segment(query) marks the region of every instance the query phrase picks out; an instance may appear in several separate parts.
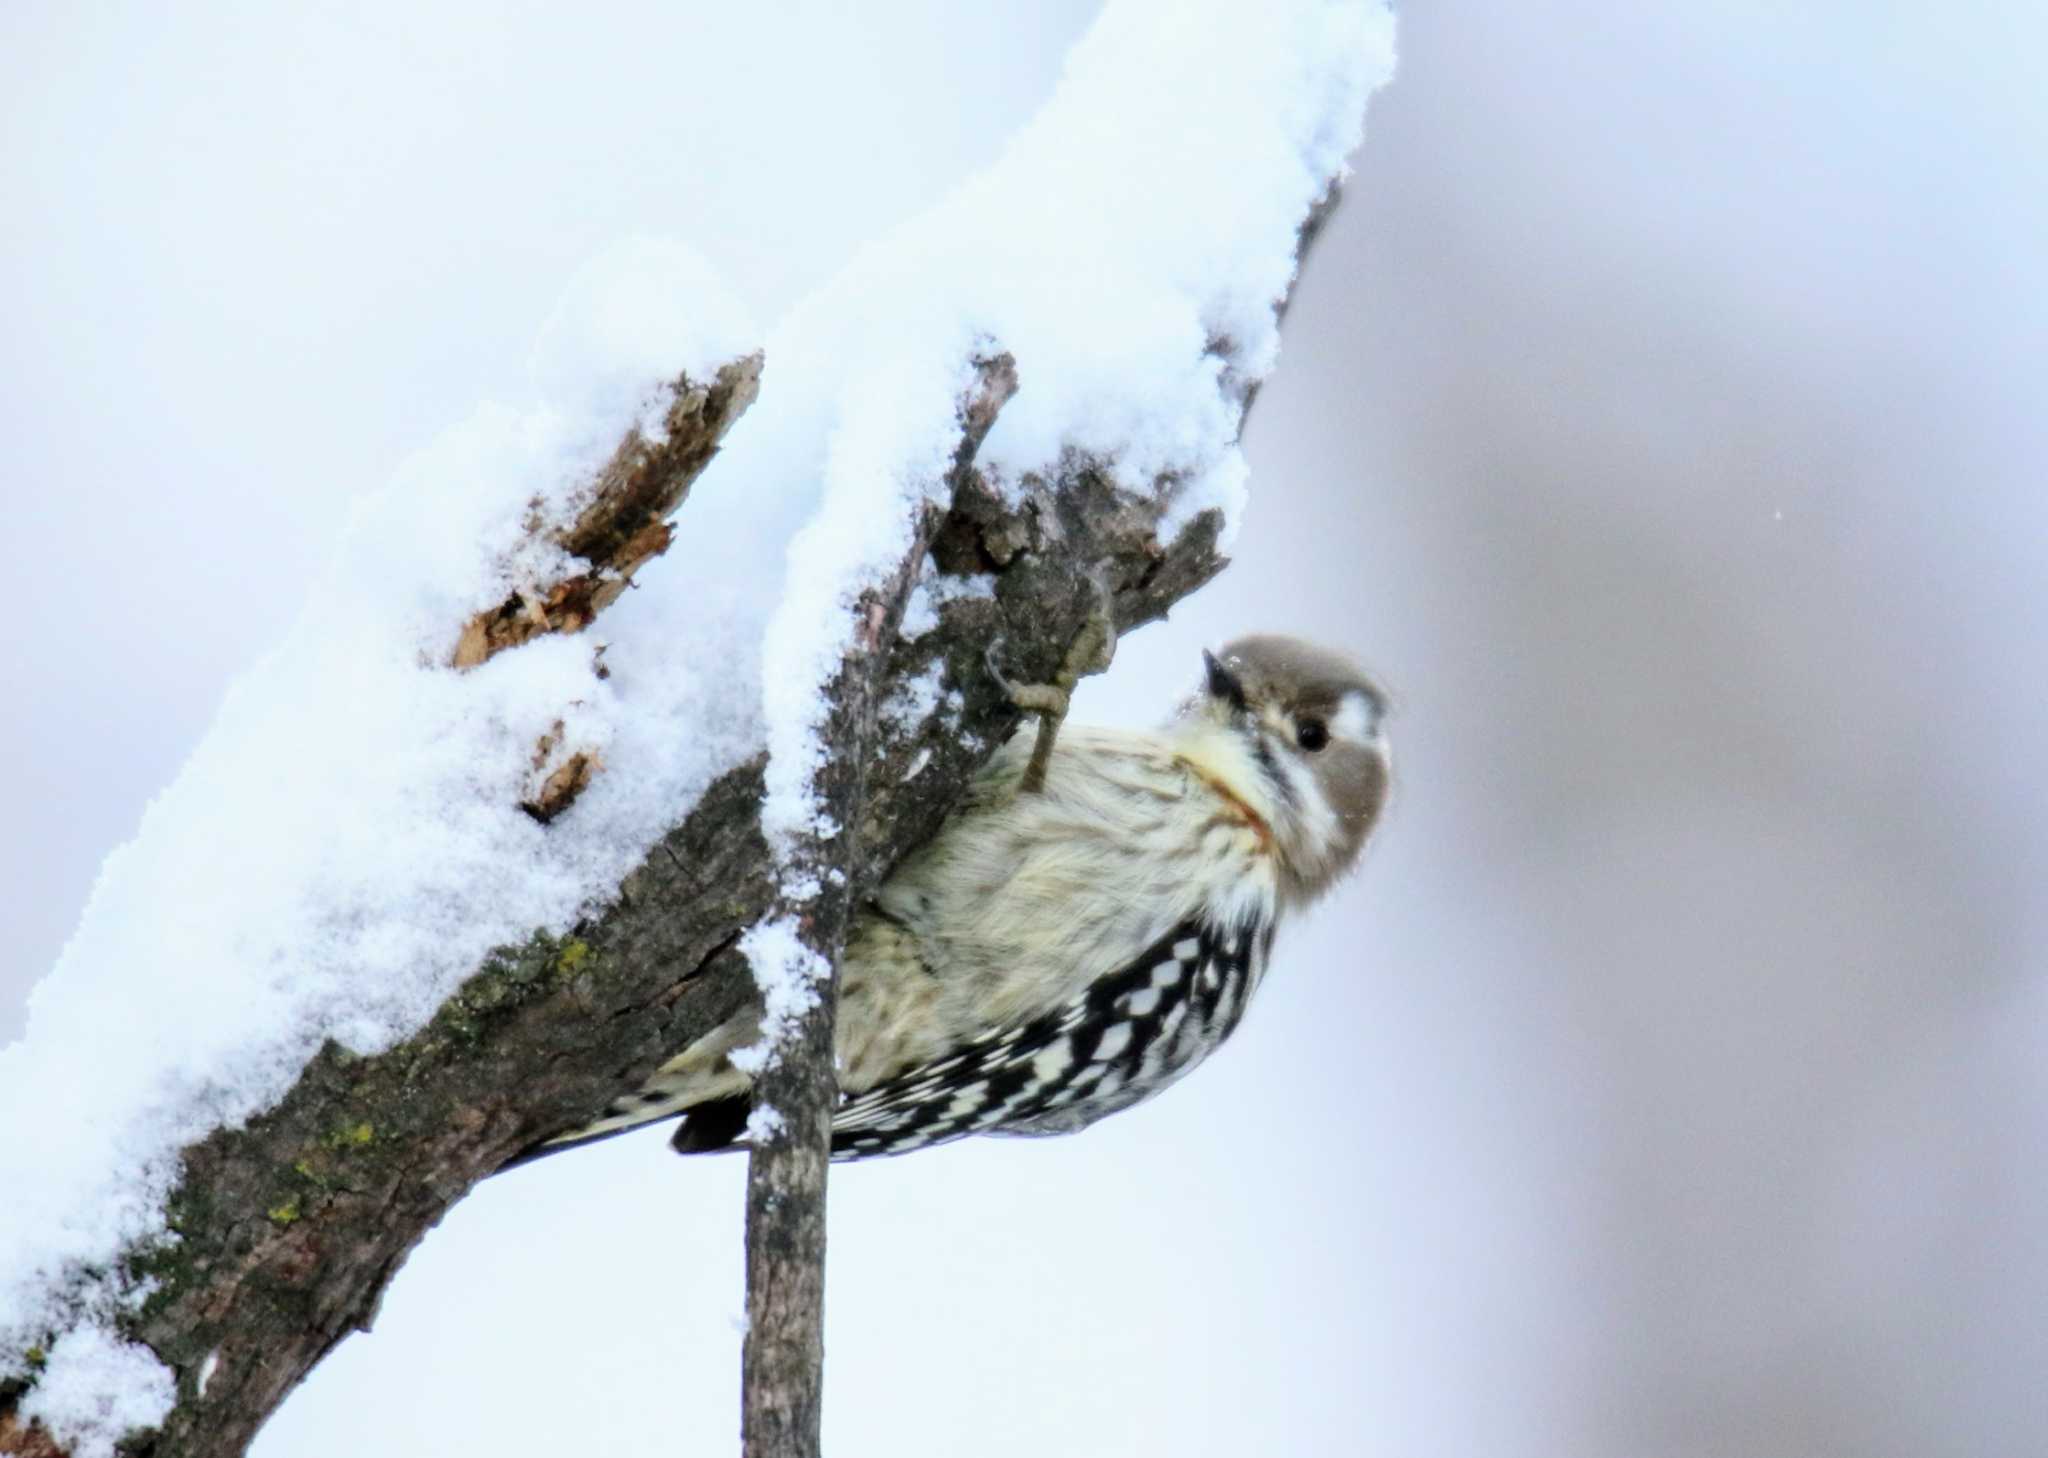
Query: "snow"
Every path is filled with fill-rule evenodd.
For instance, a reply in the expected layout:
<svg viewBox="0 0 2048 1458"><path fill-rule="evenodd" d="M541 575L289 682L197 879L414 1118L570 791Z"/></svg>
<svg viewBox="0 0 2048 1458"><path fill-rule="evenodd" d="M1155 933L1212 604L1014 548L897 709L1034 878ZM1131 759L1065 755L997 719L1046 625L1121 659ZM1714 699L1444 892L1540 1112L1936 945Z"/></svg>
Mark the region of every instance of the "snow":
<svg viewBox="0 0 2048 1458"><path fill-rule="evenodd" d="M789 1036L800 1018L818 1003L818 989L830 975L830 965L802 941L795 918L786 916L770 918L749 929L739 942L741 952L746 955L765 997L761 1041L733 1050L728 1057L735 1068L749 1074L759 1073ZM799 887L792 899L805 901L816 895L814 888Z"/></svg>
<svg viewBox="0 0 2048 1458"><path fill-rule="evenodd" d="M148 1349L124 1340L96 1320L76 1326L59 1338L46 1353L46 1365L35 1387L21 1400L21 1415L69 1439L73 1458L113 1458L116 1441L129 1430L154 1426L174 1402L173 1378Z"/></svg>
<svg viewBox="0 0 2048 1458"><path fill-rule="evenodd" d="M901 635L908 641L915 641L939 626L941 610L949 603L965 599L994 600L994 576L987 574L960 577L942 576L927 562L925 574L907 600L900 628Z"/></svg>
<svg viewBox="0 0 2048 1458"><path fill-rule="evenodd" d="M746 311L706 259L674 240L636 235L620 241L588 260L572 277L557 308L541 330L528 365L537 390L553 402L598 420L641 404L648 382L683 373L707 381L722 364L757 347L761 337ZM659 433L659 412L642 421L651 439Z"/></svg>
<svg viewBox="0 0 2048 1458"><path fill-rule="evenodd" d="M920 674L903 682L878 709L881 720L899 733L914 731L943 707L955 715L964 707L964 699L957 690L948 692L943 687L946 665L936 661Z"/></svg>
<svg viewBox="0 0 2048 1458"><path fill-rule="evenodd" d="M945 478L959 437L958 404L974 383L971 354L987 344L961 321L935 329L928 343L885 369L859 371L841 393L822 463L822 493L818 506L789 545L785 591L767 625L762 647L763 696L770 750L762 824L772 850L787 860L811 836L829 837L814 778L824 763L823 727L830 708L827 691L872 625L860 605L908 555L922 508L944 503Z"/></svg>
<svg viewBox="0 0 2048 1458"><path fill-rule="evenodd" d="M1271 307L1290 281L1296 227L1359 139L1367 95L1392 69L1392 17L1369 0L1293 0L1273 5L1118 0L1075 50L1057 92L996 163L931 212L878 241L767 336L763 393L677 516L677 543L586 636L541 638L463 674L443 667L464 619L564 565L523 530L533 503L557 518L626 428L658 429L659 386L683 368L700 377L760 341L710 264L678 244L633 238L578 271L537 337L530 400L482 405L359 503L327 569L270 654L234 686L202 746L105 865L77 933L34 996L25 1039L0 1052L0 1105L40 1112L0 1126L0 1167L36 1172L0 1209L0 1371L21 1371L29 1346L48 1348L33 1408L82 1453L159 1417L171 1400L169 1374L109 1334L128 1297L115 1256L160 1238L181 1146L269 1107L326 1039L372 1053L412 1033L492 948L566 926L605 895L717 775L768 745L767 832L785 856L806 837L837 834L816 799L823 693L864 627L852 607L901 562L919 512L942 491L976 357L1009 351L1021 380L979 457L1000 488L1015 493L1074 451L1096 458L1136 492L1167 479L1172 523L1217 506L1234 522L1246 485L1235 437L1243 390L1278 354ZM800 1014L824 969L785 918L754 928L744 941L777 1023ZM543 829L517 808L536 742L560 722L564 749L593 752L603 766L572 808ZM912 631L928 631L948 594L986 592L987 584L923 584L910 605Z"/></svg>

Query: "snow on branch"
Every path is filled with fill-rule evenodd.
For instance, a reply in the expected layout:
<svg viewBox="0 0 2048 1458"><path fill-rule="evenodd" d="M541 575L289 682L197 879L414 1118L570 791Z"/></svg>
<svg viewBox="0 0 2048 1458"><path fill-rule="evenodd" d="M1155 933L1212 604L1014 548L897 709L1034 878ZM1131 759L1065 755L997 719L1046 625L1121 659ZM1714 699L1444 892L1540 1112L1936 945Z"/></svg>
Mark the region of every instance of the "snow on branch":
<svg viewBox="0 0 2048 1458"><path fill-rule="evenodd" d="M783 915L813 916L807 947L829 961L845 909L936 826L1017 717L982 665L992 643L1020 681L1051 674L1106 585L1120 630L1155 618L1213 574L1243 494L1242 413L1272 363L1304 230L1359 137L1367 95L1391 70L1391 20L1376 0L1115 0L1072 56L1060 88L994 167L868 251L762 341L704 264L676 245L635 240L585 269L542 334L527 404L483 407L359 505L333 563L274 652L233 688L206 740L103 871L78 932L32 1000L27 1037L0 1053L0 1105L40 1111L0 1128L0 1453L108 1454L123 1435L150 1455L237 1453L318 1358L369 1319L404 1255L471 1186L544 1138L579 1125L677 1049L762 997L742 939ZM1007 355L1016 389L990 392L987 370Z"/></svg>

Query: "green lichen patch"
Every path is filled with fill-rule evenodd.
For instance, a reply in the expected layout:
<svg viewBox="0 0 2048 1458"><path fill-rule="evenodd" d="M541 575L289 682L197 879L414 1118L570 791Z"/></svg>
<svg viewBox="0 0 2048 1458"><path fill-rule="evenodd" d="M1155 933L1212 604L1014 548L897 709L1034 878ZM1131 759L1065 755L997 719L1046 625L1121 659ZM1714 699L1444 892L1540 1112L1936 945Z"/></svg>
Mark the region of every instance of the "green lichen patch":
<svg viewBox="0 0 2048 1458"><path fill-rule="evenodd" d="M295 1195L266 1210L266 1216L271 1222L281 1227L289 1226L301 1218L301 1207L299 1199Z"/></svg>
<svg viewBox="0 0 2048 1458"><path fill-rule="evenodd" d="M544 984L572 973L594 954L588 943L577 937L558 938L536 930L523 946L495 952L478 976L465 986L464 993L484 982L508 984L522 992L535 984Z"/></svg>
<svg viewBox="0 0 2048 1458"><path fill-rule="evenodd" d="M431 1059L443 1048L469 1048L484 1042L496 1020L553 991L563 982L593 970L599 956L589 942L579 938L559 939L536 931L522 947L495 953L478 973L467 980L439 1010L426 1029L408 1043L415 1056Z"/></svg>
<svg viewBox="0 0 2048 1458"><path fill-rule="evenodd" d="M564 977L573 976L592 960L595 954L587 942L580 939L571 939L564 944L554 958L554 968L557 974Z"/></svg>
<svg viewBox="0 0 2048 1458"><path fill-rule="evenodd" d="M336 1150L360 1149L372 1143L375 1137L375 1126L366 1120L332 1130L326 1137L325 1142L328 1148Z"/></svg>

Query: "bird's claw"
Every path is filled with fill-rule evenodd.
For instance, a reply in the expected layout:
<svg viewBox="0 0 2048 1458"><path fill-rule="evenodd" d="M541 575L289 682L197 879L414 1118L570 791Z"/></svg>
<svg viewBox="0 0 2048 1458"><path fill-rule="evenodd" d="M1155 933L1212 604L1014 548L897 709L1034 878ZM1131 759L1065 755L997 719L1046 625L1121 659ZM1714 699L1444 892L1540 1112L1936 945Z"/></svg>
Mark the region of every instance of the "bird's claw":
<svg viewBox="0 0 2048 1458"><path fill-rule="evenodd" d="M1056 734L1069 708L1072 692L1081 678L1105 670L1112 662L1116 636L1112 601L1106 585L1096 580L1094 602L1080 631L1070 645L1060 668L1050 683L1020 684L1006 677L996 662L996 644L992 644L984 656L990 676L1018 710L1036 714L1040 720L1031 758L1018 785L1018 793L1037 793L1043 789Z"/></svg>

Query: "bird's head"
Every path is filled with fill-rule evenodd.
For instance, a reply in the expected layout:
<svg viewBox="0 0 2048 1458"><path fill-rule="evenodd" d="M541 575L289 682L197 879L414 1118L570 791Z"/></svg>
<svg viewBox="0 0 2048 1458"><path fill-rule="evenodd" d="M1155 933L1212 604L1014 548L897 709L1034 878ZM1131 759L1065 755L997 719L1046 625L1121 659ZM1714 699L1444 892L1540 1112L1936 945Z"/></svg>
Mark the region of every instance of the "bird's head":
<svg viewBox="0 0 2048 1458"><path fill-rule="evenodd" d="M1263 821L1272 837L1290 901L1315 900L1352 867L1386 800L1391 759L1382 729L1385 695L1364 672L1344 656L1288 636L1256 635L1238 639L1217 653L1204 653L1205 682L1184 709L1178 726L1184 758Z"/></svg>

